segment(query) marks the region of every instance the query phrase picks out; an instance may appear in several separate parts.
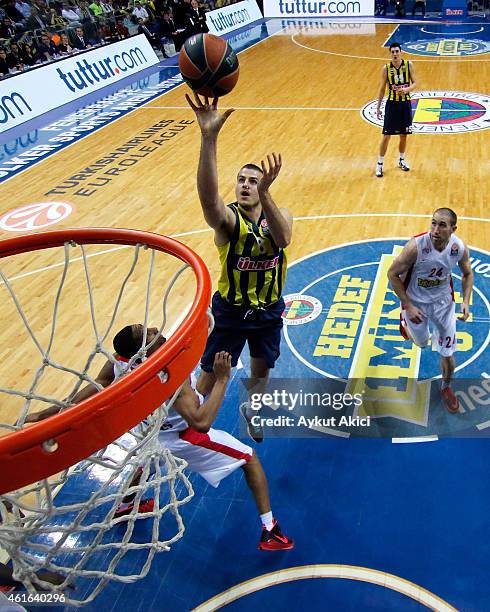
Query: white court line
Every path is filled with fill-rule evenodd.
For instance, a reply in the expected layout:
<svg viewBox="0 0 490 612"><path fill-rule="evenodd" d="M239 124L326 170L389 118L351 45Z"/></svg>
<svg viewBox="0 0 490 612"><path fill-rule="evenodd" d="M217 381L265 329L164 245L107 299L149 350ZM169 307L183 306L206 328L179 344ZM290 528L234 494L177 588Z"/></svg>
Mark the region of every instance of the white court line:
<svg viewBox="0 0 490 612"><path fill-rule="evenodd" d="M357 59L374 60L386 63L387 57L376 57L341 53L318 49L301 43L296 40L297 33L290 36L292 43L306 50L318 53L353 59ZM441 60L445 63L454 62L489 62L490 58L484 59L465 59L445 58L441 56L432 56L432 59L421 59L422 56L405 51L405 53L417 56L417 63L423 62L424 63L432 63L436 60Z"/></svg>
<svg viewBox="0 0 490 612"><path fill-rule="evenodd" d="M479 28L480 29L474 31L458 32L434 32L427 30L426 30L422 27L419 29L424 33L435 35L442 36L446 34L450 36L456 36L466 34L475 34L483 31L484 29L483 27Z"/></svg>
<svg viewBox="0 0 490 612"><path fill-rule="evenodd" d="M320 215L306 216L294 217L294 221L311 220L315 220L329 218L340 218L363 217L403 217L426 218L432 218L431 214L390 213L351 213L347 214L342 214ZM466 217L460 216L457 220L462 220L482 222L490 222L490 218Z"/></svg>
<svg viewBox="0 0 490 612"><path fill-rule="evenodd" d="M355 111L359 112L362 108L333 107L240 107L236 106L230 107L220 105L220 109L224 110L228 108L233 108L236 110L269 111L274 110L313 111ZM190 110L189 106L147 106L141 107L137 110L144 110L148 108L155 109L186 109Z"/></svg>
<svg viewBox="0 0 490 612"><path fill-rule="evenodd" d="M323 220L327 219L338 218L367 217L400 217L431 218L433 215L421 214L393 213L351 213L347 214L342 214L320 215L294 217L293 221ZM58 267L65 266L64 261L34 270L9 278L10 282ZM169 235L170 238L177 238L195 235L202 233L211 232L212 228L203 228ZM132 247L128 246L119 246L108 249L87 255L87 257L94 257L98 255L102 255L123 249ZM460 216L459 220L482 222L490 222L490 218L484 218L468 217ZM82 260L81 256L70 260L70 263ZM312 256L311 253L304 258ZM296 263L302 260L297 260Z"/></svg>
<svg viewBox="0 0 490 612"><path fill-rule="evenodd" d="M353 111L360 112L365 106L358 108L336 107L240 107L236 106L230 107L224 106L220 106L221 111L230 108L237 110L266 111L272 111L276 110L281 111L286 111L290 110L295 111ZM190 108L187 106L147 106L145 105L135 110L157 109L166 110L170 110L179 109L184 110ZM434 109L426 108L423 110L437 110L440 114L445 112L453 114L458 112L468 114L468 109L441 109L434 106ZM476 112L483 113L484 111L476 109L469 112Z"/></svg>
<svg viewBox="0 0 490 612"><path fill-rule="evenodd" d="M387 50L386 44L391 37L394 36L395 32L397 31L401 24L398 24L387 37L383 43L380 46L382 49Z"/></svg>
<svg viewBox="0 0 490 612"><path fill-rule="evenodd" d="M408 438L392 438L392 443L396 444L396 443L400 444L409 443L416 443L431 442L436 441L439 439L437 435L433 435L429 436L425 436Z"/></svg>
<svg viewBox="0 0 490 612"><path fill-rule="evenodd" d="M194 608L192 612L212 612L252 593L281 584L306 579L318 579L322 578L355 580L372 584L401 593L428 608L440 612L457 612L455 608L441 598L422 587L410 581L392 574L369 568L349 565L329 564L318 564L285 568L264 574L235 585Z"/></svg>

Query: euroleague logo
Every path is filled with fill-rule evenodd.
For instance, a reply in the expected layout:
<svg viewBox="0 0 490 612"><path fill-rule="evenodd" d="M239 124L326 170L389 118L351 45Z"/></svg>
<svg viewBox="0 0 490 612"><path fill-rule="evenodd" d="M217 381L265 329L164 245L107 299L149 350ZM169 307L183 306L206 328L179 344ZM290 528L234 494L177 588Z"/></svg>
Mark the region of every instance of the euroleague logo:
<svg viewBox="0 0 490 612"><path fill-rule="evenodd" d="M413 54L429 56L446 57L473 55L490 53L490 43L480 40L450 38L438 38L431 40L420 40L413 42L409 42L402 44L403 50Z"/></svg>
<svg viewBox="0 0 490 612"><path fill-rule="evenodd" d="M73 206L65 202L40 202L11 210L0 217L0 231L18 232L35 231L60 222L67 218L73 211Z"/></svg>
<svg viewBox="0 0 490 612"><path fill-rule="evenodd" d="M401 421L409 436L415 431L442 433L436 410L432 413L430 407L439 403L440 356L433 346L423 350L403 338L399 331L400 302L388 283L387 271L407 240L381 239L347 244L317 253L289 267L287 287L297 292L285 296L286 305L284 335L286 344L296 362L295 375L300 378L322 377L343 381L345 393L362 393L364 400L358 416L390 417L394 435L401 432ZM490 255L470 246L471 263L475 278L469 318L466 322L458 321L455 389L465 393L480 381L490 387L488 360L490 305L487 297L490 293ZM483 406L472 408L470 404L461 402L466 412L461 422L450 421L444 433L489 420ZM456 266L453 271L456 309L459 313L462 300L460 268ZM280 363L275 376L285 376Z"/></svg>
<svg viewBox="0 0 490 612"><path fill-rule="evenodd" d="M455 91L424 91L413 93L411 102L413 119L412 132L422 134L451 134L482 130L490 128L490 96L474 93ZM376 114L377 106L377 101L372 101L364 106L361 110L361 115L363 119L372 124L383 127L383 119L378 119Z"/></svg>

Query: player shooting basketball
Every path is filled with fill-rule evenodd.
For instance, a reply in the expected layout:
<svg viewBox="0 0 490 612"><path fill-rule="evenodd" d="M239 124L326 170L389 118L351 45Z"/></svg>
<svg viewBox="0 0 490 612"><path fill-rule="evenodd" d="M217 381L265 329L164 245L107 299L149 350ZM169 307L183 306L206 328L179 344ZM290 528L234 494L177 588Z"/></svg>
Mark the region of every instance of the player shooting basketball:
<svg viewBox="0 0 490 612"><path fill-rule="evenodd" d="M221 271L217 292L213 295L212 308L215 326L209 337L201 363L201 373L197 388L205 395L210 391L214 381L212 364L215 353L224 350L230 353L235 367L246 342L249 346L251 359L251 377L257 389L265 387L269 374L279 356L284 302L281 294L285 282L287 266L286 247L291 243L293 219L288 209L278 207L270 194L270 187L279 175L282 165L281 156L274 153L261 162L261 167L254 164L245 164L238 172L235 189L236 201L226 206L219 193L217 167L217 143L219 132L234 109L229 109L220 114L217 105L218 99L202 101L196 94L194 103L187 94L186 99L196 115L201 131L201 147L197 178L197 188L205 220L214 231L214 240L220 257ZM249 435L258 443L263 439L262 429L254 424L254 412L247 402L240 407L247 422Z"/></svg>

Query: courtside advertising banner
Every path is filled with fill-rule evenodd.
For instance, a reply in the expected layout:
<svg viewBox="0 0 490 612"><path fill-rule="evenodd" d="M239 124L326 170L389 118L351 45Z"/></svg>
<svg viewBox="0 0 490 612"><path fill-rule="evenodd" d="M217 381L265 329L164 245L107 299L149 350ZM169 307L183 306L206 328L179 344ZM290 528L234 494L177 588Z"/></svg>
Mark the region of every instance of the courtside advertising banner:
<svg viewBox="0 0 490 612"><path fill-rule="evenodd" d="M264 0L264 17L349 17L374 16L374 0Z"/></svg>
<svg viewBox="0 0 490 612"><path fill-rule="evenodd" d="M210 32L219 36L228 33L262 18L262 14L255 0L244 0L206 13L206 20Z"/></svg>
<svg viewBox="0 0 490 612"><path fill-rule="evenodd" d="M143 34L109 45L71 56L63 60L51 63L4 80L0 82L0 134L14 127L79 98L125 78L159 62L158 57Z"/></svg>

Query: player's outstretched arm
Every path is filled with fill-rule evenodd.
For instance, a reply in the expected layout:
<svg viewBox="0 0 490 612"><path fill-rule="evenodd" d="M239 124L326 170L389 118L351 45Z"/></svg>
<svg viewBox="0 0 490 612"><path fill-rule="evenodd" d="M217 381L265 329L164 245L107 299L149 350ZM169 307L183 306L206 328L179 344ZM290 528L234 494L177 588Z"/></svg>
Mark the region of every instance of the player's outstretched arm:
<svg viewBox="0 0 490 612"><path fill-rule="evenodd" d="M459 319L464 321L468 319L470 312L470 303L474 280L474 274L471 265L468 248L465 245L465 250L463 256L458 264L462 272L462 281L463 301L461 307L461 315Z"/></svg>
<svg viewBox="0 0 490 612"><path fill-rule="evenodd" d="M414 306L406 292L404 284L400 277L408 272L411 266L416 262L417 256L417 248L415 240L412 238L405 246L401 253L397 256L387 272L388 278L394 291L403 304L411 321L415 323L421 323L426 316L421 310Z"/></svg>
<svg viewBox="0 0 490 612"><path fill-rule="evenodd" d="M224 234L217 238L227 237L233 228L235 219L233 214L225 205L219 193L217 166L217 140L219 132L234 109L228 109L221 114L217 109L218 98L215 97L211 103L207 97L202 99L194 93L194 102L187 93L186 99L196 116L201 132L201 146L197 177L197 184L198 192L205 219L209 226L217 232Z"/></svg>
<svg viewBox="0 0 490 612"><path fill-rule="evenodd" d="M41 421L60 412L62 410L62 406L51 406L41 411L29 414L25 419L25 423L33 423ZM104 388L110 385L114 379L114 373L113 364L108 360L96 377L95 381ZM100 390L92 384L88 384L77 392L77 393L72 400L73 405L79 403L97 393Z"/></svg>
<svg viewBox="0 0 490 612"><path fill-rule="evenodd" d="M224 351L216 353L213 368L216 381L210 393L202 406L198 406L195 400L195 393L189 389L183 389L173 404L174 409L184 418L193 429L203 433L207 433L211 427L222 403L231 373L231 355Z"/></svg>
<svg viewBox="0 0 490 612"><path fill-rule="evenodd" d="M267 162L262 159L261 164L263 174L258 185L258 191L259 197L268 226L271 235L276 245L281 248L285 248L290 244L292 236L292 229L293 219L291 213L286 209L279 209L275 203L269 191L270 186L279 174L282 166L282 159L280 154L272 153L272 155L267 155Z"/></svg>

